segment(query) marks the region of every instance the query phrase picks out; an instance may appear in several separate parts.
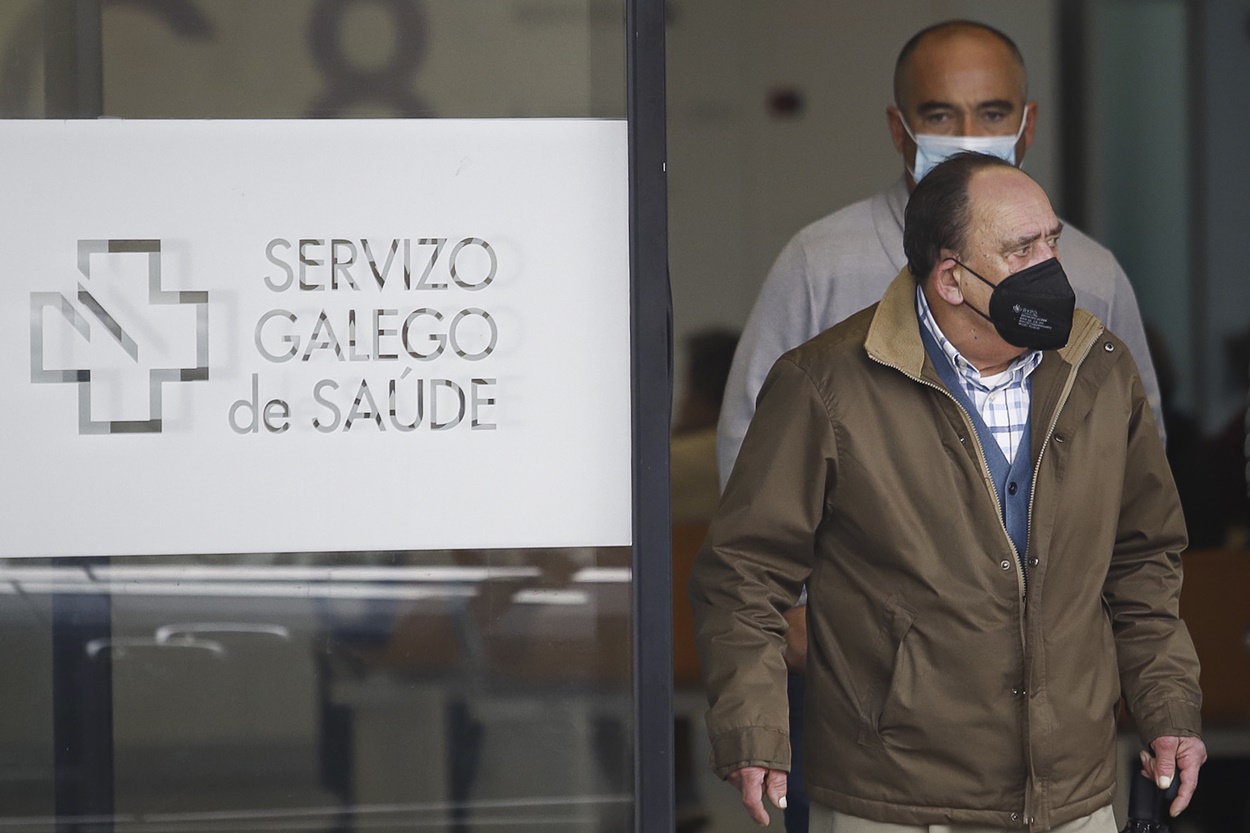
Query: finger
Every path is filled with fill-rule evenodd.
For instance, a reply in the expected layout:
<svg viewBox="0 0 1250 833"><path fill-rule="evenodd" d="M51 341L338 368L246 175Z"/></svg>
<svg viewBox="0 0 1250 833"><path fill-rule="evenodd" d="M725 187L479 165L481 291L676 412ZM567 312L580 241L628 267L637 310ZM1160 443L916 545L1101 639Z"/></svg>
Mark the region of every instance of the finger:
<svg viewBox="0 0 1250 833"><path fill-rule="evenodd" d="M760 826L768 826L771 820L766 809L763 804L762 799L762 792L757 788L751 796L744 792L742 802L745 809L752 819Z"/></svg>
<svg viewBox="0 0 1250 833"><path fill-rule="evenodd" d="M1166 789L1170 787L1176 771L1176 754L1180 739L1176 737L1159 737L1151 745L1155 752L1154 779L1157 786L1161 789Z"/></svg>
<svg viewBox="0 0 1250 833"><path fill-rule="evenodd" d="M1176 797L1169 808L1169 814L1174 817L1180 815L1188 806L1196 789L1197 783L1197 770L1183 767L1180 772L1180 786Z"/></svg>
<svg viewBox="0 0 1250 833"><path fill-rule="evenodd" d="M765 770L760 767L745 767L731 774L730 781L741 790L742 803L744 808L754 821L762 826L768 826L770 819L767 812L763 805L763 787Z"/></svg>
<svg viewBox="0 0 1250 833"><path fill-rule="evenodd" d="M1141 750L1139 754L1141 765L1141 774L1153 781L1154 781L1154 759L1146 750Z"/></svg>
<svg viewBox="0 0 1250 833"><path fill-rule="evenodd" d="M779 770L770 770L765 779L765 791L773 805L783 810L787 808L787 791L788 777L786 772Z"/></svg>
<svg viewBox="0 0 1250 833"><path fill-rule="evenodd" d="M1185 738L1178 746L1177 761L1180 779L1180 786L1176 797L1168 809L1171 816L1178 816L1189 804L1195 791L1199 778L1199 770L1207 758L1205 746L1199 739Z"/></svg>

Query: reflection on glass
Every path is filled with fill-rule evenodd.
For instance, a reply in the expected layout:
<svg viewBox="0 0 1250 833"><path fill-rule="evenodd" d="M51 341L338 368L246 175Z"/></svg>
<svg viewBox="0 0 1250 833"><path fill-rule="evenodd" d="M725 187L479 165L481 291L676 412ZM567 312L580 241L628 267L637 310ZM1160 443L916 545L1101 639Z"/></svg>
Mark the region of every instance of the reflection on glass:
<svg viewBox="0 0 1250 833"><path fill-rule="evenodd" d="M115 0L81 3L10 0L0 5L0 115L10 118L47 118L47 100L59 98L53 88L67 80L58 66L48 75L49 44L79 62L74 82L99 76L104 116L125 118L586 117L621 117L624 113L624 0L527 0L505 3L466 3L459 0L289 0L260 4L251 0L162 0L156 3Z"/></svg>
<svg viewBox="0 0 1250 833"><path fill-rule="evenodd" d="M71 777L112 779L116 830L319 830L405 828L452 830L533 828L594 831L631 829L633 799L629 549L586 549L137 559L0 563L1 663L25 674L4 684L23 699L55 700L58 682L69 676L88 685L75 693L85 701L112 699L111 725L82 725L74 742L112 748L107 766ZM36 712L7 709L0 718L0 830L52 830L57 773L50 753L66 729L45 704ZM52 595L89 615L93 597L111 599L109 622L76 621L83 636L69 660L50 651Z"/></svg>
<svg viewBox="0 0 1250 833"><path fill-rule="evenodd" d="M633 829L633 719L630 549L266 555L0 561L0 831L51 831L68 825L122 831L368 830L372 829L628 831ZM624 117L625 33L623 0L522 0L506 3L466 3L461 0L159 0L7 0L0 4L0 118L91 118Z"/></svg>

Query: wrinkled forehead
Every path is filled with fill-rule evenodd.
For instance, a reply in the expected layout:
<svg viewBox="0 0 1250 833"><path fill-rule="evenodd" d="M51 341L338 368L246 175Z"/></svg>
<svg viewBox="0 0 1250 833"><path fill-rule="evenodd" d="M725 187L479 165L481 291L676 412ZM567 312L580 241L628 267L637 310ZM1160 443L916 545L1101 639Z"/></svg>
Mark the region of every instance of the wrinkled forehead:
<svg viewBox="0 0 1250 833"><path fill-rule="evenodd" d="M976 172L969 181L968 194L971 211L969 243L999 247L1027 237L1051 234L1061 226L1044 190L1028 174L1013 168L996 167Z"/></svg>

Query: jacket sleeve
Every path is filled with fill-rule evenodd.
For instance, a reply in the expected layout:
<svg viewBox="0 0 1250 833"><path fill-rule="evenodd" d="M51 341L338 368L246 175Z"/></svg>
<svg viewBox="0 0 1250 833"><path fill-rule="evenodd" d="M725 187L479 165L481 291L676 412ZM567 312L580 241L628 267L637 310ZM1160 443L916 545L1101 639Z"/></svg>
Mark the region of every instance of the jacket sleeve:
<svg viewBox="0 0 1250 833"><path fill-rule="evenodd" d="M742 332L725 388L718 427L717 456L720 483L723 490L732 470L749 423L755 410L757 396L770 368L781 355L817 334L807 259L800 237L796 235L779 254L763 285Z"/></svg>
<svg viewBox="0 0 1250 833"><path fill-rule="evenodd" d="M804 370L783 357L767 377L756 412L704 546L695 560L689 587L699 653L710 705L707 720L714 768L720 776L747 765L788 770L790 762L786 684L787 671L783 660L786 626L782 613L793 606L812 568L816 533L836 478L836 441L827 406Z"/></svg>
<svg viewBox="0 0 1250 833"><path fill-rule="evenodd" d="M1148 744L1160 736L1195 736L1200 734L1201 693L1198 685L1199 661L1185 625L1178 615L1182 579L1181 554L1188 542L1179 499L1153 418L1136 374L1132 374L1132 404L1123 490L1115 546L1103 593L1111 611L1122 690L1143 741Z"/></svg>

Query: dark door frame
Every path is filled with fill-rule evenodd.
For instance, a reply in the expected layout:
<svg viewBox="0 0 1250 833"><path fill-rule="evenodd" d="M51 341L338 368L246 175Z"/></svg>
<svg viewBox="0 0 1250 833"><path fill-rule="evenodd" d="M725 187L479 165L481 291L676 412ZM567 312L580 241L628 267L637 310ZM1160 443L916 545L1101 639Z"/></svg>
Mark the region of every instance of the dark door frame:
<svg viewBox="0 0 1250 833"><path fill-rule="evenodd" d="M635 829L641 833L669 833L674 829L673 690L672 667L672 585L669 452L672 347L671 300L668 277L665 103L665 10L663 0L627 0L627 110L629 126L633 448L633 612L635 735Z"/></svg>

